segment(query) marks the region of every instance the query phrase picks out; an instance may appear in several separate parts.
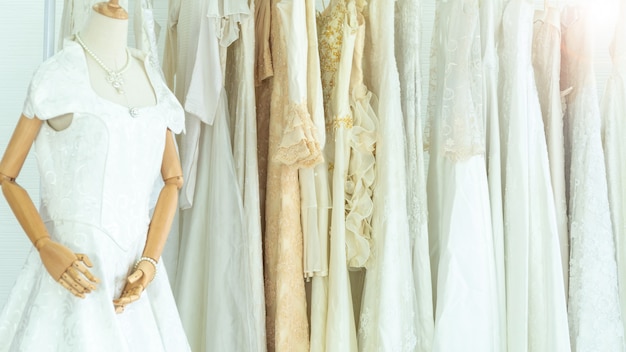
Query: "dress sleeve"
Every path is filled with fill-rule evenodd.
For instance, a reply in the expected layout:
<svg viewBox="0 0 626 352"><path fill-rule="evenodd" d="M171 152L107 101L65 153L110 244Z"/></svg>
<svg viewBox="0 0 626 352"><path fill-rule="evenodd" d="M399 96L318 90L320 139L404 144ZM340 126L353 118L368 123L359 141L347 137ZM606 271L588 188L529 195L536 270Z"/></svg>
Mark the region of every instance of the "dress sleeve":
<svg viewBox="0 0 626 352"><path fill-rule="evenodd" d="M86 111L92 103L86 91L84 79L79 73L79 67L76 62L72 62L66 51L62 51L41 64L34 74L28 89L22 112L25 117L32 118L37 118L41 120L46 120L69 113L80 112Z"/></svg>
<svg viewBox="0 0 626 352"><path fill-rule="evenodd" d="M185 112L178 100L167 86L165 82L161 81L163 93L162 100L163 98L163 111L166 125L170 130L176 134L178 134L185 131Z"/></svg>

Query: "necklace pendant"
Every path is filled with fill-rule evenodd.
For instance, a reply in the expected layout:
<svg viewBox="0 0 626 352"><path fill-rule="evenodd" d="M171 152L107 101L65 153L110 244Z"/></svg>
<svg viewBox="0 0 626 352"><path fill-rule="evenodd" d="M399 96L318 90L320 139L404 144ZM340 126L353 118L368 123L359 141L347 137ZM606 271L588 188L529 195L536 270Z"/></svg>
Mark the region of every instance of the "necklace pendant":
<svg viewBox="0 0 626 352"><path fill-rule="evenodd" d="M109 72L106 78L109 83L117 90L118 94L125 94L124 89L123 91L124 80L121 74L113 72Z"/></svg>

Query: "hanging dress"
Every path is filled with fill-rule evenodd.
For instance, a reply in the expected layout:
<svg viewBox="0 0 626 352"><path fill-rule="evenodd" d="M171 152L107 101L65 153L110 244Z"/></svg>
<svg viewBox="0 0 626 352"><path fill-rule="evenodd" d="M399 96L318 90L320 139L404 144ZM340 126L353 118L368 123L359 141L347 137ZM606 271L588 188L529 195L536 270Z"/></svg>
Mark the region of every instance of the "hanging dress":
<svg viewBox="0 0 626 352"><path fill-rule="evenodd" d="M499 66L496 42L496 36L499 32L502 16L502 0L480 0L480 36L482 47L483 81L483 105L482 109L485 129L485 153L490 204L496 277L497 296L500 328L499 332L500 350L506 351L506 286L504 246L503 200L501 156L500 123L498 93Z"/></svg>
<svg viewBox="0 0 626 352"><path fill-rule="evenodd" d="M531 60L533 4L530 0L512 0L507 6L503 15L500 54L502 78L500 88L502 153L504 201L505 247L507 286L507 333L509 351L569 351L566 305L557 224L544 129Z"/></svg>
<svg viewBox="0 0 626 352"><path fill-rule="evenodd" d="M298 168L313 167L323 160L319 144L316 140L306 101L306 73L307 53L297 50L302 43L306 43L306 32L298 29L306 27L304 5L299 2L272 0L270 5L271 17L270 29L271 57L273 69L270 104L257 98L257 107L261 116L269 116L269 135L266 197L265 202L265 225L264 260L268 351L309 351L309 338L303 264L303 240L300 215L300 194L298 176Z"/></svg>
<svg viewBox="0 0 626 352"><path fill-rule="evenodd" d="M626 317L626 162L626 142L624 138L626 134L626 120L624 116L626 112L626 6L622 4L611 49L611 53L613 60L613 71L607 83L602 105L602 135L607 175L610 207L613 230L616 246L621 311L623 322Z"/></svg>
<svg viewBox="0 0 626 352"><path fill-rule="evenodd" d="M411 241L413 279L415 285L416 301L417 352L430 352L432 348L432 341L434 326L431 273L428 234L428 215L426 191L426 173L424 161L421 107L422 101L422 85L420 61L420 24L420 1L406 0L396 1L395 10L395 53L399 71L401 98L405 129L407 182L407 207L409 223L409 233Z"/></svg>
<svg viewBox="0 0 626 352"><path fill-rule="evenodd" d="M330 3L328 8L318 17L320 59L326 119L329 133L324 151L330 167L332 208L331 212L330 229L327 316L325 326L325 351L335 351L357 352L357 337L348 267L347 249L346 206L345 199L346 183L350 158L350 137L352 132L353 118L349 103L349 88L356 33L356 7L354 1L336 0Z"/></svg>
<svg viewBox="0 0 626 352"><path fill-rule="evenodd" d="M428 186L429 221L432 277L435 306L435 327L432 351L500 351L499 319L500 315L497 296L496 273L484 151L485 144L482 108L483 85L478 1L468 0L456 0L437 3L431 60L431 69L427 134L430 157Z"/></svg>
<svg viewBox="0 0 626 352"><path fill-rule="evenodd" d="M175 67L176 95L185 108L187 133L179 142L185 180L191 183L181 191L181 206L188 208L180 212L180 249L176 282L174 292L183 324L193 351L255 351L263 347L259 337L258 325L250 323L259 319L257 278L251 269L255 256L250 254L258 245L248 233L242 194L238 181L230 135L228 104L223 81L225 47L221 46L216 19L207 16L210 3L200 1L184 1L177 6L170 4L170 31L169 43L177 43L176 51L167 53L170 67ZM166 70L166 78L172 75Z"/></svg>
<svg viewBox="0 0 626 352"><path fill-rule="evenodd" d="M324 352L326 345L326 325L328 306L328 278L330 215L331 204L329 169L329 164L326 157L325 160L313 169L299 169L300 188L302 203L302 218L304 241L304 273L306 278L310 280L310 352ZM305 0L308 47L307 83L307 99L308 109L312 120L315 125L317 139L322 147L326 145L327 140L322 81L318 34L316 18L317 14L315 0Z"/></svg>
<svg viewBox="0 0 626 352"><path fill-rule="evenodd" d="M251 337L254 344L250 344L250 352L266 350L265 321L265 308L263 274L262 241L257 151L257 133L254 76L254 16L254 0L250 0L250 14L239 17L240 25L239 40L234 41L229 48L227 59L227 77L233 77L226 81L226 88L229 99L229 111L234 122L231 126L231 132L234 136L232 143L238 186L242 193L245 218L245 232L248 236L249 268L251 275L251 286L253 310L248 312L256 337Z"/></svg>
<svg viewBox="0 0 626 352"><path fill-rule="evenodd" d="M595 77L592 65L592 32L588 24L587 11L581 7L567 7L562 15L561 76L561 89L574 88L566 98L566 113L564 118L565 158L570 240L570 279L568 310L572 350L577 352L598 351L612 351L621 352L625 350L623 321L620 313L615 243L613 235L601 134L601 122Z"/></svg>
<svg viewBox="0 0 626 352"><path fill-rule="evenodd" d="M64 49L42 64L33 76L23 112L26 117L45 120L68 113L74 114L71 125L62 131L55 131L44 121L36 138L34 147L42 180L40 212L51 238L75 252L86 254L93 263L92 273L101 280L97 288L83 299L78 299L55 281L43 266L38 252L33 248L0 316L0 351L190 351L181 323L163 264L159 262L158 273L137 302L128 305L123 314L116 314L112 301L120 296L129 274L144 248L149 225L149 201L154 181L159 178L167 127L178 134L183 128L183 113L181 107L162 81L158 72L140 52L131 49L132 56L142 61L156 97L156 105L136 109L138 116L131 117L129 109L100 97L92 88L84 52L80 45L72 41L66 41Z"/></svg>
<svg viewBox="0 0 626 352"><path fill-rule="evenodd" d="M394 53L394 2L380 0L371 0L364 12L366 33L363 55L363 81L372 94L378 97L378 103L370 102L372 108L379 120L376 138L376 182L373 194L373 204L370 256L367 263L359 320L358 335L359 351L414 351L417 345L416 310L417 305L413 277L406 194L406 176L404 131L399 78Z"/></svg>
<svg viewBox="0 0 626 352"><path fill-rule="evenodd" d="M567 294L569 273L569 238L567 226L567 206L565 196L563 117L560 86L560 66L561 62L560 45L561 41L560 22L560 14L558 9L554 7L548 7L547 11L536 11L534 23L534 33L532 49L532 60L540 105L542 112L550 168L551 182L553 190L563 272L565 293Z"/></svg>

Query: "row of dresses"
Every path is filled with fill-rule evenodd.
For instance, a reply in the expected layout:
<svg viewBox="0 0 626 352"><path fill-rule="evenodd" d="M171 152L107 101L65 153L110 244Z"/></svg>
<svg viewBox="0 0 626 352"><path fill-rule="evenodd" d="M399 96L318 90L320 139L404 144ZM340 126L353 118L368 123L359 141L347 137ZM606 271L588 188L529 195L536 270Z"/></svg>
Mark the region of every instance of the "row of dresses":
<svg viewBox="0 0 626 352"><path fill-rule="evenodd" d="M180 211L164 255L181 319L193 351L624 351L626 305L625 210L626 180L623 112L625 108L626 13L623 7L612 50L615 67L600 111L591 64L591 36L583 9L573 7L564 12L552 7L536 14L532 0L450 0L437 2L427 92L422 91L420 52L422 12L419 1L350 0L306 1L284 0L192 1L170 0L162 74L186 111L186 133L178 139L185 180ZM137 42L144 50L157 52L151 1L144 0L135 10L143 32Z"/></svg>
<svg viewBox="0 0 626 352"><path fill-rule="evenodd" d="M616 155L623 147L606 138L602 134L619 133L619 126L602 126L592 64L592 35L584 7L568 6L562 11L552 7L537 12L531 0L512 0L505 3L462 0L438 2L432 46L428 119L425 133L429 156L428 186L430 255L435 307L433 351L481 350L488 351L621 351L625 349L622 310L626 301L618 299L625 286L617 279L625 270L621 245L623 234L610 220L620 216L621 185L615 182L618 171L607 179L606 167L616 169ZM607 102L614 110L618 94L613 82L620 77L615 73L608 87ZM618 58L621 33L618 25L612 54ZM619 60L615 60L616 69L619 73ZM607 186L611 188L611 205Z"/></svg>

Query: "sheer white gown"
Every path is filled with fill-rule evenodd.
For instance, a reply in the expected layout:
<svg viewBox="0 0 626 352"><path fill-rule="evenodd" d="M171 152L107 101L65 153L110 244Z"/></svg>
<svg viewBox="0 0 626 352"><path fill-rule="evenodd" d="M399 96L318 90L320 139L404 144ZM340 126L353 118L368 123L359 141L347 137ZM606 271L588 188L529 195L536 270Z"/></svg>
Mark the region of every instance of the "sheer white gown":
<svg viewBox="0 0 626 352"><path fill-rule="evenodd" d="M619 303L616 252L609 206L606 172L601 136L601 122L595 77L592 64L592 32L586 15L590 12L582 6L566 8L562 16L562 40L561 89L574 88L566 98L566 114L564 118L566 180L569 210L570 246L570 280L568 308L572 350L580 352L593 351L624 351L624 333Z"/></svg>
<svg viewBox="0 0 626 352"><path fill-rule="evenodd" d="M395 53L398 66L401 89L401 98L405 129L407 184L407 206L409 225L409 234L411 242L413 278L415 287L416 299L416 314L417 342L416 351L423 352L431 352L434 326L431 273L428 237L428 215L426 189L426 173L424 161L421 107L422 101L422 83L420 61L420 44L421 20L420 1L408 0L396 1L395 10Z"/></svg>
<svg viewBox="0 0 626 352"><path fill-rule="evenodd" d="M405 144L399 79L394 53L394 2L380 0L373 0L368 3L365 26L369 29L365 37L364 60L364 83L378 99L378 104L372 106L379 119L376 146L376 185L373 195L374 208L372 218L372 249L364 284L358 332L359 351L414 351L417 343L415 287L412 278L412 266L408 219L406 204L406 169L404 151Z"/></svg>
<svg viewBox="0 0 626 352"><path fill-rule="evenodd" d="M626 317L626 161L626 139L626 120L623 116L626 112L626 7L623 3L615 31L615 35L611 48L611 53L613 60L613 70L607 84L603 99L602 112L602 135L608 182L609 199L614 236L616 245L621 312L623 321Z"/></svg>
<svg viewBox="0 0 626 352"><path fill-rule="evenodd" d="M483 90L478 0L458 0L437 3L431 60L431 71L429 101L429 119L426 131L430 157L428 188L430 243L433 286L435 305L435 323L433 351L500 351L499 310L497 296L495 263L485 157L485 142L482 110Z"/></svg>
<svg viewBox="0 0 626 352"><path fill-rule="evenodd" d="M499 64L496 42L496 36L499 35L503 7L502 0L489 0L480 3L480 36L482 47L483 83L483 111L485 131L485 152L487 171L494 253L498 307L500 328L499 333L500 347L502 351L506 350L506 289L504 247L503 198L501 163L500 123L498 94Z"/></svg>
<svg viewBox="0 0 626 352"><path fill-rule="evenodd" d="M502 78L500 87L502 155L503 173L507 308L508 351L569 351L569 344L566 305L555 209L544 129L531 60L532 27L534 11L533 1L528 0L511 0L503 13L500 57Z"/></svg>
<svg viewBox="0 0 626 352"><path fill-rule="evenodd" d="M249 231L254 231L254 218L246 219L250 209L246 209L232 148L228 104L224 85L225 53L227 48L220 44L230 44L231 40L224 30L229 24L208 11L211 3L199 1L179 2L170 2L169 39L170 45L166 54L165 76L172 82L175 75L177 97L185 109L187 134L181 137L180 149L186 186L181 192L181 207L189 208L180 212L180 247L174 293L183 323L193 351L255 351L264 349L261 319L263 319L262 308L259 304L260 292L258 270L250 270L261 265L258 233L250 235ZM235 17L241 20L247 18L243 16Z"/></svg>
<svg viewBox="0 0 626 352"><path fill-rule="evenodd" d="M561 42L560 13L558 8L550 7L545 11L535 11L534 22L534 31L532 49L532 61L543 120L550 168L551 183L553 191L560 248L565 292L567 295L569 274L569 235L567 225L567 206L565 194L563 116L560 85L560 69L561 61L560 48Z"/></svg>

